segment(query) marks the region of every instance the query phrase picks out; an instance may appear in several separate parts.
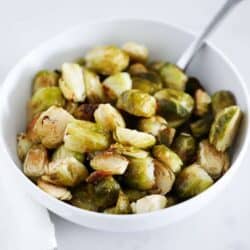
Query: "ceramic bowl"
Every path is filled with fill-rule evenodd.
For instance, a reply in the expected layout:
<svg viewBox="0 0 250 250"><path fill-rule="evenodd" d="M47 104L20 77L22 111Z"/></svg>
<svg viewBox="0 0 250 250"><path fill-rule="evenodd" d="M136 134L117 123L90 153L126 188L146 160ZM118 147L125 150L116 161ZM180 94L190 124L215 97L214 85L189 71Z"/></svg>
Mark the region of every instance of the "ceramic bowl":
<svg viewBox="0 0 250 250"><path fill-rule="evenodd" d="M34 74L41 69L52 69L59 68L62 63L84 55L86 51L95 46L106 44L115 44L120 45L127 41L136 41L144 44L149 48L150 58L167 60L172 62L176 61L194 38L194 35L184 30L162 22L147 20L133 20L112 20L93 23L84 23L46 42L23 58L11 71L8 75L1 90L0 120L1 144L6 160L3 167L11 169L9 178L15 178L17 187L22 189L43 206L64 218L81 225L97 229L111 231L134 231L151 229L170 224L180 220L194 213L203 207L214 198L223 199L220 193L230 182L236 172L241 170L241 161L246 152L247 144L249 137L249 98L245 83L236 69L223 53L209 43L200 51L187 69L187 73L200 79L205 88L211 93L221 89L226 89L232 91L236 97L238 103L244 113L244 119L232 152L231 167L227 173L211 187L196 197L169 208L154 212L136 215L111 215L98 213L80 209L57 200L45 193L35 185L22 173L21 165L16 153L16 133L25 130L26 116L26 104L31 94L31 84Z"/></svg>

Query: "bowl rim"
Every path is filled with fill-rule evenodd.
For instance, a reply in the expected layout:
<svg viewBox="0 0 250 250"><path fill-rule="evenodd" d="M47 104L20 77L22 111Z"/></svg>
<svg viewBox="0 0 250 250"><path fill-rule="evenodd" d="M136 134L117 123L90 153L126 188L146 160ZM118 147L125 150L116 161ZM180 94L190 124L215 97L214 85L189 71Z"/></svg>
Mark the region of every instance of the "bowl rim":
<svg viewBox="0 0 250 250"><path fill-rule="evenodd" d="M187 200L168 208L147 213L137 214L120 215L108 214L86 210L74 206L59 200L46 193L34 184L29 178L25 176L21 170L16 164L7 150L3 137L2 112L0 112L0 145L1 143L3 153L5 154L12 169L12 173L15 173L17 178L23 179L23 183L27 188L31 188L29 192L25 190L29 194L34 193L40 197L40 199L46 200L47 204L52 202L63 209L80 216L84 215L99 218L108 218L116 220L125 221L123 220L129 221L141 218L156 216L165 213L170 213L170 211L180 209L185 209L185 207L189 207L196 202L203 199L204 200L211 193L222 188L227 179L230 179L238 168L232 167L235 165L239 165L243 158L247 150L249 142L250 134L249 126L250 122L250 101L249 94L246 83L236 67L226 55L212 43L206 40L205 44L211 49L228 65L230 69L236 76L244 91L243 95L245 96L246 102L246 112L245 116L246 122L246 135L244 139L242 149L236 157L234 162L226 173L208 189L197 195ZM3 93L8 92L10 87L14 84L8 85L9 80L22 65L25 64L26 60L38 51L45 47L50 43L58 39L68 33L74 32L84 25L88 25L92 26L106 24L111 24L115 22L132 22L151 23L158 25L168 26L168 27L190 36L194 38L196 33L180 25L172 24L161 19L153 18L155 19L145 18L125 18L115 17L113 18L107 18L103 19L99 18L95 21L89 20L74 26L42 42L20 59L19 59L15 65L7 74L0 88ZM6 95L3 96L5 97L0 100L1 108L4 107L4 103L6 99ZM40 202L40 204L48 209L48 207Z"/></svg>

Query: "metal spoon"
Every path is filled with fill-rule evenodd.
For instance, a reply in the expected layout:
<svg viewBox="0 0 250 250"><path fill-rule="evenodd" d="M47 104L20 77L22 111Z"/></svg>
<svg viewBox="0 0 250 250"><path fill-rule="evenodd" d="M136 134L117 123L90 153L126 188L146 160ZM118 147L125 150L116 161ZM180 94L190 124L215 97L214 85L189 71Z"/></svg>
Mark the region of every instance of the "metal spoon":
<svg viewBox="0 0 250 250"><path fill-rule="evenodd" d="M220 8L215 15L211 20L205 27L198 37L197 37L185 51L178 61L176 65L185 71L188 66L196 54L203 45L205 40L215 29L218 25L229 12L231 10L239 3L243 1L244 0L226 0L225 2Z"/></svg>

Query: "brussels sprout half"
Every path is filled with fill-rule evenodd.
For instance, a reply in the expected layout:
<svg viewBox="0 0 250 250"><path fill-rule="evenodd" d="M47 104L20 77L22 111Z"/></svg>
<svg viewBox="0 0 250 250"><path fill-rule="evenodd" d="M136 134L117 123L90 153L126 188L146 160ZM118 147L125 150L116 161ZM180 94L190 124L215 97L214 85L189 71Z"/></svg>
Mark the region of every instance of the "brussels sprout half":
<svg viewBox="0 0 250 250"><path fill-rule="evenodd" d="M128 66L129 62L129 56L123 51L115 46L101 46L95 48L91 50L87 53L85 58L86 60L86 67L91 69L98 73L105 75L111 75L119 72L123 70Z"/></svg>
<svg viewBox="0 0 250 250"><path fill-rule="evenodd" d="M154 115L156 111L156 102L155 98L146 93L142 92L143 91L132 89L134 90L129 90L122 93L119 97L117 102L117 106L118 108L127 112L130 114L141 117L150 117Z"/></svg>

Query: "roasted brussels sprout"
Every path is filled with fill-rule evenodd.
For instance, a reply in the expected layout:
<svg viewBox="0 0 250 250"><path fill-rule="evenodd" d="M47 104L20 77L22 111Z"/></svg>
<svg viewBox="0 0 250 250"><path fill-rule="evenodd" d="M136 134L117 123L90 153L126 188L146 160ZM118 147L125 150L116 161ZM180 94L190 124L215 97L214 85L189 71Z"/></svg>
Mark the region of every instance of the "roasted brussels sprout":
<svg viewBox="0 0 250 250"><path fill-rule="evenodd" d="M48 161L48 156L46 148L42 145L40 144L38 145L33 145L28 151L26 155L25 160L23 166L23 170L26 176L30 177L32 179L36 179L44 174L45 170L46 165L47 167Z"/></svg>
<svg viewBox="0 0 250 250"><path fill-rule="evenodd" d="M38 187L40 188L47 193L56 198L60 200L66 200L66 201L71 199L72 197L72 196L69 190L68 190L64 187L57 186L39 179L37 182Z"/></svg>
<svg viewBox="0 0 250 250"><path fill-rule="evenodd" d="M79 161L82 162L84 161L84 154L82 153L72 151L66 148L65 145L62 145L60 146L53 152L52 157L52 161L55 161L60 159L64 159L68 157L73 157Z"/></svg>
<svg viewBox="0 0 250 250"><path fill-rule="evenodd" d="M160 69L159 71L163 82L166 88L170 88L173 89L180 91L184 91L186 86L186 83L188 79L186 74L179 68L175 65L170 63L165 63Z"/></svg>
<svg viewBox="0 0 250 250"><path fill-rule="evenodd" d="M169 112L182 118L184 118L190 115L193 109L194 105L194 101L192 97L184 92L173 89L164 89L155 93L155 97L158 102L159 108L159 113L163 115L165 114L167 121L168 121L167 117Z"/></svg>
<svg viewBox="0 0 250 250"><path fill-rule="evenodd" d="M108 98L109 99L112 101L114 101L124 92L131 89L132 87L132 82L131 78L129 74L125 72L119 72L121 73L117 73L106 78L103 83L104 91Z"/></svg>
<svg viewBox="0 0 250 250"><path fill-rule="evenodd" d="M76 102L82 102L85 100L86 96L86 92L84 80L82 67L75 63L64 63L62 66L62 77L59 81L59 86L65 98L68 100Z"/></svg>
<svg viewBox="0 0 250 250"><path fill-rule="evenodd" d="M198 154L198 158L197 160L200 166L215 180L219 178L224 172L225 169L228 169L229 165L229 157L227 153L225 152L220 152L215 149L208 141L209 140L203 140L199 145Z"/></svg>
<svg viewBox="0 0 250 250"><path fill-rule="evenodd" d="M128 66L129 62L129 56L123 51L115 46L103 46L92 49L86 55L85 60L86 58L86 66L91 69L97 72L98 73L105 75L111 75L119 72L123 70Z"/></svg>
<svg viewBox="0 0 250 250"><path fill-rule="evenodd" d="M84 68L84 80L86 91L86 95L89 103L100 103L105 101L105 96L104 92L103 87L97 74L86 68Z"/></svg>
<svg viewBox="0 0 250 250"><path fill-rule="evenodd" d="M84 183L73 189L72 194L72 198L70 201L71 204L82 209L84 209L92 211L98 211L98 206L96 203L96 197L94 188L94 184Z"/></svg>
<svg viewBox="0 0 250 250"><path fill-rule="evenodd" d="M35 126L37 121L39 117L39 115L37 115L29 121L28 122L26 130L27 136L31 141L33 144L37 144L40 143L40 139L38 135L35 130Z"/></svg>
<svg viewBox="0 0 250 250"><path fill-rule="evenodd" d="M214 93L211 98L212 100L212 109L214 114L216 114L220 111L227 107L231 106L236 105L236 103L234 95L229 91L222 90Z"/></svg>
<svg viewBox="0 0 250 250"><path fill-rule="evenodd" d="M96 170L101 170L109 172L114 175L122 175L126 171L129 161L123 156L119 154L113 152L107 151L101 153L96 155L90 162L91 167Z"/></svg>
<svg viewBox="0 0 250 250"><path fill-rule="evenodd" d="M160 133L160 131L166 128L167 126L167 122L163 117L159 116L153 116L149 118L143 118L139 120L138 124L138 128L139 130L153 135L156 136Z"/></svg>
<svg viewBox="0 0 250 250"><path fill-rule="evenodd" d="M242 114L240 108L237 106L230 106L226 108L225 108L219 112L216 116L214 121L212 124L209 135L209 142L214 145L217 150L219 151L223 151L224 152L233 142L238 131Z"/></svg>
<svg viewBox="0 0 250 250"><path fill-rule="evenodd" d="M65 147L73 151L82 153L85 152L90 152L95 151L104 150L109 147L110 141L110 135L99 125L91 122L85 121L76 120L69 123L68 124L65 131L64 138Z"/></svg>
<svg viewBox="0 0 250 250"><path fill-rule="evenodd" d="M97 104L88 103L84 103L80 105L79 105L74 112L73 115L76 119L90 121L94 121L94 113L96 109L97 109L99 105Z"/></svg>
<svg viewBox="0 0 250 250"><path fill-rule="evenodd" d="M24 160L26 155L33 144L31 140L28 137L26 133L21 133L17 135L17 153L20 160L22 161Z"/></svg>
<svg viewBox="0 0 250 250"><path fill-rule="evenodd" d="M146 62L148 58L148 49L143 45L139 44L135 42L126 42L122 47L122 48L129 56L131 61Z"/></svg>
<svg viewBox="0 0 250 250"><path fill-rule="evenodd" d="M111 207L115 205L119 196L120 190L120 186L119 184L113 177L109 176L104 178L98 182L94 186L95 197L95 201L100 210L103 210L107 208Z"/></svg>
<svg viewBox="0 0 250 250"><path fill-rule="evenodd" d="M160 77L154 72L148 72L144 73L141 73L134 76L133 76L132 80L133 84L133 88L136 89L140 90L149 94L153 94L158 91L162 89L162 83Z"/></svg>
<svg viewBox="0 0 250 250"><path fill-rule="evenodd" d="M111 131L115 130L116 127L125 127L126 125L124 120L122 116L119 111L110 104L100 104L96 110L95 109L94 115L95 121L102 126L107 130Z"/></svg>
<svg viewBox="0 0 250 250"><path fill-rule="evenodd" d="M167 199L165 196L157 194L152 194L154 195L149 195L144 197L140 199L135 202L131 203L132 212L137 214L138 213L143 213L150 212L162 209L166 207L167 203Z"/></svg>
<svg viewBox="0 0 250 250"><path fill-rule="evenodd" d="M177 177L175 184L175 189L178 196L178 197L182 199L186 199L194 196L197 195L205 190L214 183L213 182L212 178L207 174L207 172L203 169L197 164L193 164L183 169Z"/></svg>
<svg viewBox="0 0 250 250"><path fill-rule="evenodd" d="M88 175L88 171L86 167L80 162L73 157L68 157L66 158L60 159L50 162L45 170L45 174L41 177L44 181L57 185L62 186L73 187L77 185L86 179Z"/></svg>
<svg viewBox="0 0 250 250"><path fill-rule="evenodd" d="M200 89L197 89L195 93L195 106L194 113L198 116L203 116L208 113L210 108L211 100L210 96L204 91Z"/></svg>
<svg viewBox="0 0 250 250"><path fill-rule="evenodd" d="M161 162L167 167L172 170L175 174L179 173L183 165L183 163L179 156L173 151L164 145L156 145L155 147L154 145L152 152L153 152L153 156Z"/></svg>
<svg viewBox="0 0 250 250"><path fill-rule="evenodd" d="M143 191L135 189L125 189L124 192L128 198L129 200L129 202L134 202L143 197L146 196L147 192L145 191Z"/></svg>
<svg viewBox="0 0 250 250"><path fill-rule="evenodd" d="M175 128L167 127L159 131L158 135L157 136L157 137L159 144L163 144L167 146L168 147L170 147L171 146L174 139L176 133L176 129Z"/></svg>
<svg viewBox="0 0 250 250"><path fill-rule="evenodd" d="M117 106L118 108L127 112L130 114L141 117L150 117L154 115L156 111L156 102L155 98L146 93L142 92L143 91L132 89L134 90L129 90L122 93L119 97L117 102Z"/></svg>
<svg viewBox="0 0 250 250"><path fill-rule="evenodd" d="M117 127L114 132L113 134L114 140L122 144L126 145L144 149L144 148L148 148L154 145L156 141L154 136L151 135L146 133L137 131L138 130L133 130L125 128Z"/></svg>
<svg viewBox="0 0 250 250"><path fill-rule="evenodd" d="M152 158L150 157L140 159L138 158L131 159L126 172L125 173L124 178L124 182L126 186L133 189L144 190L148 190L152 189L155 184L154 167L154 163Z"/></svg>
<svg viewBox="0 0 250 250"><path fill-rule="evenodd" d="M34 129L37 134L39 137L43 145L48 148L55 148L57 147L63 142L64 132L68 123L74 120L74 118L66 111L62 108L54 106L52 106L41 114L36 122Z"/></svg>
<svg viewBox="0 0 250 250"><path fill-rule="evenodd" d="M164 165L164 164L157 160L154 160L154 164L155 170L154 175L155 173L155 186L153 190L153 193L163 194L164 195L168 193L172 188L175 180L175 176L172 170Z"/></svg>
<svg viewBox="0 0 250 250"><path fill-rule="evenodd" d="M113 151L119 154L121 154L128 157L137 158L144 158L148 156L149 156L149 152L132 146L123 145L118 143L116 143L111 145L109 150Z"/></svg>
<svg viewBox="0 0 250 250"><path fill-rule="evenodd" d="M146 66L140 63L136 63L132 64L129 68L129 72L132 76L135 75L143 73L147 73L148 71L146 67L144 67Z"/></svg>
<svg viewBox="0 0 250 250"><path fill-rule="evenodd" d="M129 200L127 196L121 191L120 190L119 194L115 207L109 208L103 211L106 213L115 214L129 214L131 213L131 209Z"/></svg>
<svg viewBox="0 0 250 250"><path fill-rule="evenodd" d="M63 107L65 104L65 100L59 88L57 87L44 87L46 88L41 88L36 91L28 104L28 110L29 120L31 120L36 115L54 105L56 106Z"/></svg>
<svg viewBox="0 0 250 250"><path fill-rule="evenodd" d="M33 93L35 93L38 89L46 87L53 87L58 85L58 81L60 76L59 75L59 74L53 71L45 70L41 70L43 71L39 71L35 76L33 80Z"/></svg>
<svg viewBox="0 0 250 250"><path fill-rule="evenodd" d="M190 124L190 128L193 136L197 138L201 138L207 136L209 132L211 125L213 121L213 117L209 114L191 123Z"/></svg>
<svg viewBox="0 0 250 250"><path fill-rule="evenodd" d="M180 133L175 139L172 146L173 151L179 156L184 163L188 163L193 162L196 151L196 142L195 140L190 134L186 133Z"/></svg>

